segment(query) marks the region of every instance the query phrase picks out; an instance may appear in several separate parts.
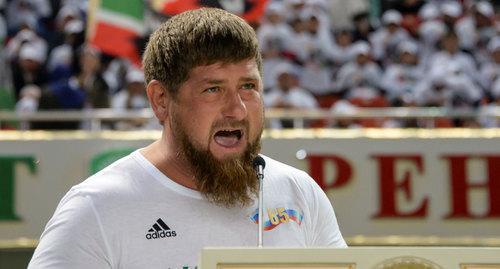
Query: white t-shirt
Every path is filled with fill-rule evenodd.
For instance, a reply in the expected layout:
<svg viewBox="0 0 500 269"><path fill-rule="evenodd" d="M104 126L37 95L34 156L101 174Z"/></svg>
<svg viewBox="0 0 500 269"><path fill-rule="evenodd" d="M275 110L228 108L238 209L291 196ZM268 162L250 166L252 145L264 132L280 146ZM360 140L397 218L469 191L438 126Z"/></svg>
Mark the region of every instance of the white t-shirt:
<svg viewBox="0 0 500 269"><path fill-rule="evenodd" d="M141 268L196 268L202 248L208 246L256 246L258 241L257 204L244 208L223 208L210 203L198 192L182 186L169 179L147 160L138 150L118 161L71 189L61 201L43 233L28 268ZM335 215L329 200L321 189L306 173L264 156L266 162L264 190L264 246L302 247L317 246L347 247L339 230Z"/></svg>

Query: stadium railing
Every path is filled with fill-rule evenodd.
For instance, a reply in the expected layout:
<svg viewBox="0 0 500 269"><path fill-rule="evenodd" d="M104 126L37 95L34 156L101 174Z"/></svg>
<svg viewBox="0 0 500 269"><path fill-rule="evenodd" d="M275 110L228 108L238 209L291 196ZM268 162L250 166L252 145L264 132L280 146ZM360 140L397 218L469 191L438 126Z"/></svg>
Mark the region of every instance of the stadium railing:
<svg viewBox="0 0 500 269"><path fill-rule="evenodd" d="M266 109L266 119L268 122L274 119L279 120L286 120L293 121L293 128L308 128L309 126L318 127L318 126L306 124L311 121L323 121L323 123L336 120L382 119L397 119L401 120L410 119L423 119L434 120L446 118L447 119L466 119L479 121L481 119L500 119L500 106L494 107L484 107L474 110L463 110L443 108L439 107L433 108L409 107L387 108L358 108L349 112L338 112L327 109ZM117 111L110 109L93 109L91 110L54 110L40 111L29 113L19 113L11 111L0 111L0 123L5 122L17 121L21 122L48 121L87 121L86 128L91 131L98 131L102 129L102 122L113 122L127 120L141 120L146 121L154 119L154 115L151 109L147 109L126 111ZM319 126L319 127L326 127L327 123Z"/></svg>

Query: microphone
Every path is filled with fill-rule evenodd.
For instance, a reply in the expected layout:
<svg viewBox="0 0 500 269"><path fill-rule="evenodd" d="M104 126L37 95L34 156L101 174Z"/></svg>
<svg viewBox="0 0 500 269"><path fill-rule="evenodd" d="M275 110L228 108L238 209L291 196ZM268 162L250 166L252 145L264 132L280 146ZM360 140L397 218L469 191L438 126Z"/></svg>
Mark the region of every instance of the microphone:
<svg viewBox="0 0 500 269"><path fill-rule="evenodd" d="M265 160L259 155L258 155L254 158L253 162L253 166L256 171L258 180L259 180L259 187L258 208L258 246L260 249L263 245L263 182L264 176L263 171L265 167Z"/></svg>

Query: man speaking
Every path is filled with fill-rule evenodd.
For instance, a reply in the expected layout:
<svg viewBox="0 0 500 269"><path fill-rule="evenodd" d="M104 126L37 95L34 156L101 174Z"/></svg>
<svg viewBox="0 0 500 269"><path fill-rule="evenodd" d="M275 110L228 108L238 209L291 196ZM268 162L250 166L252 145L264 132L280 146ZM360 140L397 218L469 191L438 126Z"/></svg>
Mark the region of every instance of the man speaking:
<svg viewBox="0 0 500 269"><path fill-rule="evenodd" d="M61 201L41 237L40 241L28 268L196 268L202 248L206 246L256 246L259 214L257 208L258 179L252 162L260 151L264 117L262 94L262 62L255 33L247 23L235 15L219 9L202 8L174 16L153 33L147 46L143 61L149 100L154 113L163 127L162 137L148 146L138 150L116 162L71 189ZM265 246L307 247L312 246L345 247L331 204L324 193L306 173L264 156L265 168L264 190L265 204L262 214Z"/></svg>

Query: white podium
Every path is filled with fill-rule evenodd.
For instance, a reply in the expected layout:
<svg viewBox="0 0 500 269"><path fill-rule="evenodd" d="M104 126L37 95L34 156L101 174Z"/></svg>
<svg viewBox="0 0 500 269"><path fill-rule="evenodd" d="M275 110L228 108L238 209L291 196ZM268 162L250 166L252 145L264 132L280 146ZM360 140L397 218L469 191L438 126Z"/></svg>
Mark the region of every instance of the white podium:
<svg viewBox="0 0 500 269"><path fill-rule="evenodd" d="M492 247L351 247L346 249L320 248L288 248L206 248L202 250L200 269L271 269L275 268L284 269L302 269L306 268L321 269L500 269L500 248Z"/></svg>

